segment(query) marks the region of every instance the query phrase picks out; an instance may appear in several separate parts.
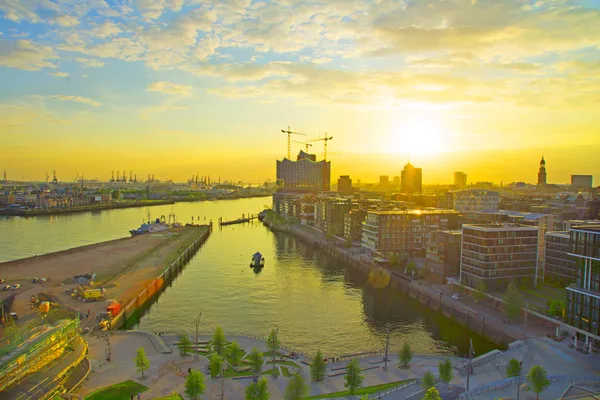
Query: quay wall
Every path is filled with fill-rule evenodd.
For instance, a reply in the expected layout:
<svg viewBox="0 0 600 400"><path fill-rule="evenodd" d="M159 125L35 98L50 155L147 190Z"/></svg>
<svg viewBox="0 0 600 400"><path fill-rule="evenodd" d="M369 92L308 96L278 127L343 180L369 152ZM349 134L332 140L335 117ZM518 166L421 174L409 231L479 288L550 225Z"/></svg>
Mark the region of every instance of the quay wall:
<svg viewBox="0 0 600 400"><path fill-rule="evenodd" d="M160 294L173 280L183 269L183 268L196 253L207 239L212 231L212 223L201 227L204 231L189 247L184 250L174 262L170 265L144 289L125 306L121 309L120 313L111 320L110 325L110 330L116 330L125 326L128 319L136 315L153 301L157 299Z"/></svg>
<svg viewBox="0 0 600 400"><path fill-rule="evenodd" d="M319 248L324 252L337 258L349 266L368 274L375 270L386 270L390 276L390 284L392 288L403 291L409 296L432 309L439 312L457 323L478 334L489 341L505 348L511 343L520 339L498 327L491 324L487 321L485 316L470 310L452 301L446 295L432 294L428 289L427 285L421 285L419 281L414 281L396 272L381 267L377 267L359 259L343 249L322 239L316 238L308 234L298 227L287 225L275 225L265 223L272 231L288 233L303 241Z"/></svg>
<svg viewBox="0 0 600 400"><path fill-rule="evenodd" d="M30 209L26 210L16 209L12 209L0 210L0 215L9 216L23 216L27 217L62 214L66 214L83 212L98 211L117 209L133 208L142 207L173 204L176 202L172 200L156 200L152 201L127 203L116 203L80 206L63 208L41 209Z"/></svg>

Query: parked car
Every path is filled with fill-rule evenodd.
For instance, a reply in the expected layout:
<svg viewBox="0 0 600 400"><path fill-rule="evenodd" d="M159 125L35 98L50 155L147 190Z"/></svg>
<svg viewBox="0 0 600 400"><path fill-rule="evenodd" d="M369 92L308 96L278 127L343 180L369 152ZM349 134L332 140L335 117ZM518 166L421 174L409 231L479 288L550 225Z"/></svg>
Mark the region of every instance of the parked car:
<svg viewBox="0 0 600 400"><path fill-rule="evenodd" d="M39 283L43 283L46 282L46 278L43 277L39 279Z"/></svg>
<svg viewBox="0 0 600 400"><path fill-rule="evenodd" d="M38 282L38 278L33 278L32 283L37 283Z"/></svg>
<svg viewBox="0 0 600 400"><path fill-rule="evenodd" d="M18 316L16 312L10 312L9 315L13 320L18 320Z"/></svg>
<svg viewBox="0 0 600 400"><path fill-rule="evenodd" d="M4 283L5 281L5 279L1 278L0 279L0 284Z"/></svg>
<svg viewBox="0 0 600 400"><path fill-rule="evenodd" d="M5 285L2 289L2 291L8 291L10 289L10 285Z"/></svg>
<svg viewBox="0 0 600 400"><path fill-rule="evenodd" d="M14 290L16 290L20 288L20 284L15 284L13 285L12 285L11 289Z"/></svg>
<svg viewBox="0 0 600 400"><path fill-rule="evenodd" d="M460 298L459 294L458 293L454 293L452 296L452 299L459 300Z"/></svg>

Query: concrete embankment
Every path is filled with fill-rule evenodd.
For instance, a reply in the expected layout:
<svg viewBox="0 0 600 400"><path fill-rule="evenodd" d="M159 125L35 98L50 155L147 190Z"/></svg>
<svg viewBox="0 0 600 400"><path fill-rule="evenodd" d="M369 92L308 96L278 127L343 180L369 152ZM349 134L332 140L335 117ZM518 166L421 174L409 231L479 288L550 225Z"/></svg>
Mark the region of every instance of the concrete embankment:
<svg viewBox="0 0 600 400"><path fill-rule="evenodd" d="M428 285L411 279L393 270L375 266L360 259L360 255L353 254L347 249L339 247L318 236L309 233L297 226L271 224L265 223L272 231L290 233L298 239L319 248L324 252L341 260L346 265L368 274L383 271L390 277L390 286L404 292L409 296L423 304L471 330L491 342L504 347L508 346L511 342L521 339L521 337L505 330L485 315L468 309L453 301L446 295L440 295L440 291L435 291Z"/></svg>
<svg viewBox="0 0 600 400"><path fill-rule="evenodd" d="M157 200L153 201L147 201L120 203L100 204L62 208L42 209L4 209L0 210L0 215L9 216L35 216L52 215L76 213L84 212L131 208L173 204L176 202L172 200Z"/></svg>

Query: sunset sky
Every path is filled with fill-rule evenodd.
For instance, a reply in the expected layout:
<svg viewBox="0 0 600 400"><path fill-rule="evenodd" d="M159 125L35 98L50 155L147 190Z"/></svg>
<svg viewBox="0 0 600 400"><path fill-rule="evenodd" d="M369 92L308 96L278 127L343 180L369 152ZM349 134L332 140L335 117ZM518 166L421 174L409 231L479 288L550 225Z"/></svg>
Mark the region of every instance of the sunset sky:
<svg viewBox="0 0 600 400"><path fill-rule="evenodd" d="M327 145L334 180L342 173L364 181L375 181L379 175L397 175L408 160L424 169L424 184L452 182L452 170L467 171L470 181L535 181L539 159L546 156L549 183L567 183L571 174L593 174L595 186L600 183L600 0L574 1L455 0L435 1L361 0L225 0L219 1L197 0L0 0L0 171L6 170L11 179L42 179L55 168L61 180L73 180L77 174L107 180L112 170L133 170L140 178L152 172L160 179L184 180L193 174L256 182L275 178L275 159L287 155L287 138L280 130L288 127L307 134L293 139L303 141L328 133L335 138ZM315 142L311 150L322 158L323 142ZM304 146L294 143L291 152L296 153Z"/></svg>

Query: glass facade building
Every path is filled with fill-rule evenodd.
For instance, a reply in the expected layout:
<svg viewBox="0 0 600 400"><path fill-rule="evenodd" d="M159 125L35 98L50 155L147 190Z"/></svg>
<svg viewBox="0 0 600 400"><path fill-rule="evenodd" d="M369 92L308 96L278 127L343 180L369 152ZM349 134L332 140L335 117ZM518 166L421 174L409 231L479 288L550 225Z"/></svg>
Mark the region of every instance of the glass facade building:
<svg viewBox="0 0 600 400"><path fill-rule="evenodd" d="M545 261L545 280L549 282L559 282L563 284L569 284L575 281L577 269L575 259L570 254L570 237L569 232L546 232Z"/></svg>
<svg viewBox="0 0 600 400"><path fill-rule="evenodd" d="M567 287L567 323L597 336L600 334L600 225L593 226L573 226L570 231L570 237L571 255L575 261L577 270L575 283Z"/></svg>

